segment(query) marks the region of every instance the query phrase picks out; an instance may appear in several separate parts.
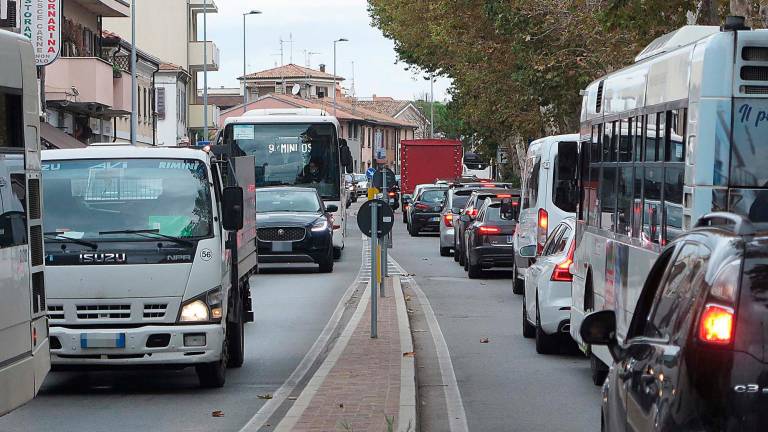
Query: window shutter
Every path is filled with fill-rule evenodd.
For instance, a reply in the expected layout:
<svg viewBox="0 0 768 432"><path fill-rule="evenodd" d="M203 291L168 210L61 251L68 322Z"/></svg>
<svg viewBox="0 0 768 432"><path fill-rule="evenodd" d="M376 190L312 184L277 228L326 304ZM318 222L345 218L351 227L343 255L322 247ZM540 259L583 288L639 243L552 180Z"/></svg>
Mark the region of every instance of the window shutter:
<svg viewBox="0 0 768 432"><path fill-rule="evenodd" d="M17 2L14 0L0 0L0 9L2 9L2 16L0 16L0 28L14 28L18 27L17 22Z"/></svg>
<svg viewBox="0 0 768 432"><path fill-rule="evenodd" d="M155 88L156 100L156 109L159 120L164 120L166 113L166 97L165 88L161 87Z"/></svg>

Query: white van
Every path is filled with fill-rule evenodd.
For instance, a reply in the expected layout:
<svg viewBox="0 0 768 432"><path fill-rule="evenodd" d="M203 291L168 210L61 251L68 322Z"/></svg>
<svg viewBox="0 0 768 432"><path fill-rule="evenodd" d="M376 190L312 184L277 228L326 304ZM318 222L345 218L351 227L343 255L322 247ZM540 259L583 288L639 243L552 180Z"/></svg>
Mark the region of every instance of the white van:
<svg viewBox="0 0 768 432"><path fill-rule="evenodd" d="M567 217L574 216L579 197L577 180L578 148L579 134L570 134L542 138L530 144L526 157L522 178L521 208L519 221L514 237L515 259L513 289L516 294L522 294L524 290L524 276L529 264L529 258L521 257L519 252L521 248L532 245L537 245L537 256L541 251L549 233L549 227L554 227Z"/></svg>

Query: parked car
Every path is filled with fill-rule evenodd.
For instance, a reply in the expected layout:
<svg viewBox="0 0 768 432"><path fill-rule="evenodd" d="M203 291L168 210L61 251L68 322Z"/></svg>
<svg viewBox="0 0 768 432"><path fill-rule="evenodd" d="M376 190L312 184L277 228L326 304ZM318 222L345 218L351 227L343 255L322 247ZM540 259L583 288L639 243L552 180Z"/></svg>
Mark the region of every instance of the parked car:
<svg viewBox="0 0 768 432"><path fill-rule="evenodd" d="M338 210L335 205L325 206L314 188L277 187L257 190L256 195L258 252L259 263L314 263L319 265L320 272L329 273L333 271L334 263L334 253L332 241L333 233L333 222L332 213Z"/></svg>
<svg viewBox="0 0 768 432"><path fill-rule="evenodd" d="M497 197L501 198L514 195L511 190L504 188L500 188L495 185L491 186L487 186L476 190L472 192L460 217L454 219L454 260L459 262L462 267L466 265L465 259L466 253L464 247L464 232L469 223L473 222L486 198ZM515 192L519 197L519 192Z"/></svg>
<svg viewBox="0 0 768 432"><path fill-rule="evenodd" d="M358 197L363 196L367 196L368 180L366 174L352 174L354 182L356 183L356 193Z"/></svg>
<svg viewBox="0 0 768 432"><path fill-rule="evenodd" d="M541 253L546 240L552 228L565 218L574 216L579 196L577 181L578 149L579 134L543 138L532 143L529 147L522 176L523 180L520 221L514 240L516 259L514 268L513 291L517 294L523 294L525 272L529 264L529 258L520 256L519 251L528 245L537 245L537 254Z"/></svg>
<svg viewBox="0 0 768 432"><path fill-rule="evenodd" d="M474 222L468 225L465 234L466 263L465 268L468 272L469 278L478 278L482 276L483 270L501 267L512 267L514 263L514 254L512 237L517 223L517 197L508 194L501 198L489 198L485 200Z"/></svg>
<svg viewBox="0 0 768 432"><path fill-rule="evenodd" d="M768 299L766 288L768 277L768 225L753 225L745 218L731 214L717 213L703 217L695 228L672 242L664 249L649 273L632 316L626 318L609 309L587 314L579 331L584 341L593 345L607 345L614 363L603 385L601 422L605 431L645 430L664 431L698 430L703 431L764 431L768 421ZM631 317L628 328L623 323Z"/></svg>
<svg viewBox="0 0 768 432"><path fill-rule="evenodd" d="M415 198L409 210L409 214L408 231L411 236L417 236L423 231L438 231L439 228L440 214L445 199L445 195L448 188L444 186L424 187Z"/></svg>
<svg viewBox="0 0 768 432"><path fill-rule="evenodd" d="M527 338L535 337L538 354L551 354L559 351L560 345L569 341L572 274L570 272L574 251L575 218L566 218L555 227L546 242L543 251L526 272L524 299L522 309L522 324L523 336ZM525 257L535 257L536 245L528 245L520 254Z"/></svg>

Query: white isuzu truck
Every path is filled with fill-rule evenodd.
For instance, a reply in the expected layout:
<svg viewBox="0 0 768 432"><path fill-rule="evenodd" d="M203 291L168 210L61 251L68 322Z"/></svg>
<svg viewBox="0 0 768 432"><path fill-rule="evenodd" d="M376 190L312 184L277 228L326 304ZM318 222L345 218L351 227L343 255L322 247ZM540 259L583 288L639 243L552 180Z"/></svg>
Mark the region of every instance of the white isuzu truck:
<svg viewBox="0 0 768 432"><path fill-rule="evenodd" d="M251 158L233 158L226 163L218 161L208 152L194 149L133 147L122 143L71 150L43 151L44 226L46 274L52 362L53 368L84 367L195 367L202 387L223 387L227 367L240 367L244 360L244 323L252 320L249 278L257 266L255 243L255 193ZM245 163L251 169L235 170L237 163Z"/></svg>

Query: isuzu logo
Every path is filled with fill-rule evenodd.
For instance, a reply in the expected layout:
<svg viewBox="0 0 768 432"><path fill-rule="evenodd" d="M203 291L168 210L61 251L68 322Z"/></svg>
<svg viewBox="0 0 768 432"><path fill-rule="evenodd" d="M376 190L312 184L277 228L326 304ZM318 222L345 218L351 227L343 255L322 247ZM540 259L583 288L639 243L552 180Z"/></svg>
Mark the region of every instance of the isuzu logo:
<svg viewBox="0 0 768 432"><path fill-rule="evenodd" d="M125 253L81 253L79 258L80 264L124 264L128 261Z"/></svg>

